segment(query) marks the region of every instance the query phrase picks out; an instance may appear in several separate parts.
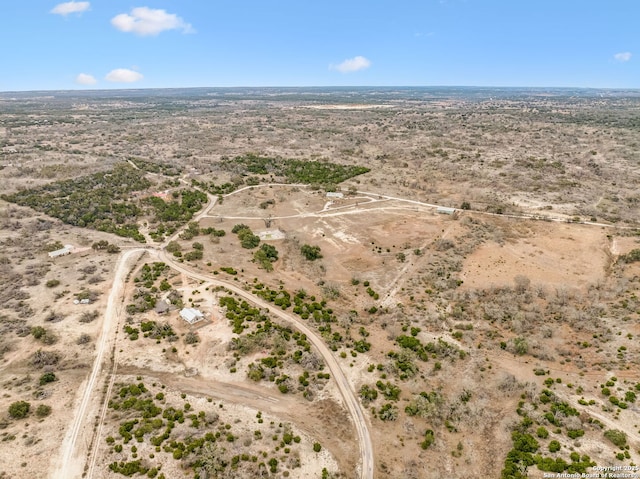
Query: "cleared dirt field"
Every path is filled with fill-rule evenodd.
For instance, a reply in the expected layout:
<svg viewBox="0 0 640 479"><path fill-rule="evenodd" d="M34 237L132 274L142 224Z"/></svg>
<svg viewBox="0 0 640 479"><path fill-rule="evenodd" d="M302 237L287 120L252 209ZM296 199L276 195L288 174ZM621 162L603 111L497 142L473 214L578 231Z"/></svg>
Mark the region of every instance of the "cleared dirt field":
<svg viewBox="0 0 640 479"><path fill-rule="evenodd" d="M610 243L607 237L610 231L600 228L574 225L531 223L525 236L508 240L502 244L492 242L484 244L466 258L461 276L464 282L463 288L483 288L512 286L516 275L525 275L534 283L554 288L562 287L583 289L587 286L604 280L611 261Z"/></svg>

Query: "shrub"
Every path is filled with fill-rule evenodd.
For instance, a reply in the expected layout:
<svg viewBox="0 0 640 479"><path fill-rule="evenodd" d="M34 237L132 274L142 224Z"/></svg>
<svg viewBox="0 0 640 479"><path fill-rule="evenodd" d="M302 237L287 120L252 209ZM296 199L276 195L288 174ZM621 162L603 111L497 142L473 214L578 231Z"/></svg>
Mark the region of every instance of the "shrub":
<svg viewBox="0 0 640 479"><path fill-rule="evenodd" d="M378 395L378 393L376 389L365 384L360 389L359 394L362 399L363 403L368 403L377 399Z"/></svg>
<svg viewBox="0 0 640 479"><path fill-rule="evenodd" d="M31 365L35 367L42 368L46 366L56 365L61 359L59 354L55 352L51 351L43 351L39 349L31 356L30 361Z"/></svg>
<svg viewBox="0 0 640 479"><path fill-rule="evenodd" d="M111 254L115 254L120 252L121 251L119 247L117 245L113 244L109 244L107 247L106 251Z"/></svg>
<svg viewBox="0 0 640 479"><path fill-rule="evenodd" d="M53 382L57 380L55 373L51 372L46 372L40 377L39 382L40 385L49 384L47 383Z"/></svg>
<svg viewBox="0 0 640 479"><path fill-rule="evenodd" d="M31 329L31 334L32 334L34 338L39 340L44 338L45 337L47 333L46 329L40 326L36 326Z"/></svg>
<svg viewBox="0 0 640 479"><path fill-rule="evenodd" d="M273 246L265 243L260 246L260 248L265 254L268 259L273 262L278 260L279 255L277 249Z"/></svg>
<svg viewBox="0 0 640 479"><path fill-rule="evenodd" d="M165 249L166 249L166 251L173 254L174 253L182 250L181 246L178 242L174 241L170 241L167 245Z"/></svg>
<svg viewBox="0 0 640 479"><path fill-rule="evenodd" d="M94 321L99 315L98 311L94 311L96 310L90 312L88 311L83 312L79 319L79 322L84 323L88 323Z"/></svg>
<svg viewBox="0 0 640 479"><path fill-rule="evenodd" d="M549 433L547 429L541 426L537 429L536 434L538 437L544 439L548 437L549 435Z"/></svg>
<svg viewBox="0 0 640 479"><path fill-rule="evenodd" d="M322 447L320 443L316 442L313 445L313 449L316 453L320 452Z"/></svg>
<svg viewBox="0 0 640 479"><path fill-rule="evenodd" d="M314 246L306 244L301 247L301 253L307 260L311 261L322 258L322 256L320 252L321 250L319 246Z"/></svg>
<svg viewBox="0 0 640 479"><path fill-rule="evenodd" d="M390 403L386 403L381 407L378 415L381 420L386 421L395 421L398 416L398 408Z"/></svg>
<svg viewBox="0 0 640 479"><path fill-rule="evenodd" d="M549 451L551 452L555 452L559 451L561 447L560 443L556 440L552 440L549 444Z"/></svg>
<svg viewBox="0 0 640 479"><path fill-rule="evenodd" d="M202 259L204 253L200 250L194 250L189 252L184 255L184 259L187 261L194 261Z"/></svg>
<svg viewBox="0 0 640 479"><path fill-rule="evenodd" d="M53 280L49 280L45 283L46 287L51 288L52 288L56 287L60 285L60 281L56 279L51 279Z"/></svg>
<svg viewBox="0 0 640 479"><path fill-rule="evenodd" d="M572 439L576 439L579 437L585 436L584 435L584 430L580 429L576 429L578 430L569 430L567 431L567 435Z"/></svg>
<svg viewBox="0 0 640 479"><path fill-rule="evenodd" d="M29 414L30 408L30 403L23 401L17 401L10 405L8 410L9 414L12 418L19 419L25 418Z"/></svg>
<svg viewBox="0 0 640 479"><path fill-rule="evenodd" d="M608 430L604 432L604 436L616 446L622 448L624 448L627 444L627 436L625 432L618 430Z"/></svg>
<svg viewBox="0 0 640 479"><path fill-rule="evenodd" d="M434 431L430 429L428 429L425 433L425 437L423 442L420 443L422 449L425 450L429 448L433 443L435 438L434 437Z"/></svg>
<svg viewBox="0 0 640 479"><path fill-rule="evenodd" d="M522 337L516 337L513 341L513 345L514 353L518 355L523 355L527 353L528 351L528 344L526 340Z"/></svg>
<svg viewBox="0 0 640 479"><path fill-rule="evenodd" d="M236 224L232 229L232 233L235 234L244 229L250 229L247 225L243 224Z"/></svg>
<svg viewBox="0 0 640 479"><path fill-rule="evenodd" d="M626 263L630 263L640 261L640 249L633 249L629 253L620 256L620 260Z"/></svg>
<svg viewBox="0 0 640 479"><path fill-rule="evenodd" d="M40 418L42 418L46 417L50 415L52 410L51 406L50 406L42 404L37 407L37 408L35 412L36 416Z"/></svg>

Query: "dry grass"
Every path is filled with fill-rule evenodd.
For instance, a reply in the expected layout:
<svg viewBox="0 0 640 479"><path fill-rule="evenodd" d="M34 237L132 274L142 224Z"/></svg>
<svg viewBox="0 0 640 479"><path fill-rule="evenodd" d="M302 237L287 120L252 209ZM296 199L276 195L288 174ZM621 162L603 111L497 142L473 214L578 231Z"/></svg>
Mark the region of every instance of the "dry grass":
<svg viewBox="0 0 640 479"><path fill-rule="evenodd" d="M331 326L345 338L337 351L355 389L384 379L401 387L397 421L382 421L368 409L376 449L377 477L495 477L507 451L520 397L535 398L549 376L563 380L554 385L554 394L610 428L624 429L630 438L632 461L638 462L637 408L618 410L598 390L614 374L625 391L638 381L639 263L617 263L618 256L639 247L636 231L542 221L511 220L478 213L530 213L542 219L591 220L635 226L640 222L638 157L637 98L538 97L525 98L411 100L376 98L385 108L307 108L322 104L312 97L301 100L262 98L253 101L202 96L189 101L153 98L146 105L121 99L54 100L45 108L37 102L0 100L0 181L7 192L106 169L122 158L131 156L183 164L191 178L242 182L244 178L218 168L217 160L251 152L369 166L372 171L341 186L374 193L334 202L331 214L316 215L326 207L324 192L288 187L257 188L223 199L200 224L226 230L228 236L204 243L204 259L195 263L203 272L235 267L240 285L258 279L273 288L300 289L329 301L339 321ZM87 248L102 238L125 248L129 242L101 233L73 228L23 208L0 202L0 285L0 322L0 382L6 391L0 399L0 418L14 400L52 404L53 414L33 425L2 419L2 434L17 452L0 467L0 474L44 476L49 465L37 457L57 455L59 432L70 424L70 405L92 359L92 343L98 335L115 257L92 250L50 261L45 246L58 241ZM202 379L246 386L243 367L263 354L237 361L227 347L232 335L224 320L201 327L198 344L182 344L190 330L170 317L181 338L175 354L170 346L121 338L122 365L173 380L174 393L197 388L180 374L196 370ZM281 409L273 406L273 418L286 416L332 451L340 468L349 476L356 452L343 410L335 403L336 392L329 384L306 410L293 414L299 399L286 396ZM423 344L441 339L466 353L466 357L435 357L424 363L412 352L406 354L418 371L401 380L397 362L387 355L413 327ZM272 242L281 254L271 274L259 268L230 232L235 223L245 223L255 231L279 228L287 238ZM619 464L596 427L582 420L586 435L579 445L565 441L563 445L591 455L600 465ZM381 194L458 207L466 200L477 213L464 213L457 219L436 215L430 208L379 198ZM443 398L428 418L407 415L403 408L422 392L434 391ZM178 275L169 279L183 297L205 298L201 304L214 304L212 292L192 293L200 286ZM323 259L309 263L299 254L302 243L321 246ZM48 346L30 336L33 326L45 326L59 342ZM352 345L364 327L372 349L352 356ZM435 444L425 451L419 447L427 429L435 430ZM60 380L40 387L39 375L53 369ZM74 293L93 295L92 306L73 305ZM251 389L256 394L280 394L269 384ZM379 410L385 402L381 397L368 406ZM150 311L132 321L156 318ZM580 406L582 396L596 405ZM366 280L379 299L367 293ZM239 373L228 372L236 360ZM180 241L186 252L193 242Z"/></svg>

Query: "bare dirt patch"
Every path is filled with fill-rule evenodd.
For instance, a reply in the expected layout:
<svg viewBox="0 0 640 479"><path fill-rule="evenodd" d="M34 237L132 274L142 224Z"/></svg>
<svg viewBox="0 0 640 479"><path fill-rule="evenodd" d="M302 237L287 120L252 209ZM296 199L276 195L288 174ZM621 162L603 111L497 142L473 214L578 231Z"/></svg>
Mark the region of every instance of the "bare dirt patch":
<svg viewBox="0 0 640 479"><path fill-rule="evenodd" d="M496 286L512 285L514 277L518 275L526 275L534 283L556 287L561 286L583 288L604 278L609 261L607 253L607 232L601 229L574 225L548 225L535 223L526 237L510 240L501 245L493 242L484 244L466 258L461 276L464 281L464 288L485 288Z"/></svg>

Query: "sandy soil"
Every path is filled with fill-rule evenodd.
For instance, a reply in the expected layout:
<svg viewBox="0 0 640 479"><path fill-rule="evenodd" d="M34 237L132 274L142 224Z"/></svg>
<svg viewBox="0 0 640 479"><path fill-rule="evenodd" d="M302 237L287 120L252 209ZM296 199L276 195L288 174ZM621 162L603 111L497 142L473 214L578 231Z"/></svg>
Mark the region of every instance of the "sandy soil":
<svg viewBox="0 0 640 479"><path fill-rule="evenodd" d="M488 288L494 286L513 286L513 278L517 275L525 275L535 284L542 284L555 287L583 288L588 285L604 279L609 262L607 236L608 232L598 228L565 225L561 224L552 226L535 223L526 237L511 240L503 244L491 243L484 244L466 258L464 267L461 277L464 281L463 288Z"/></svg>

